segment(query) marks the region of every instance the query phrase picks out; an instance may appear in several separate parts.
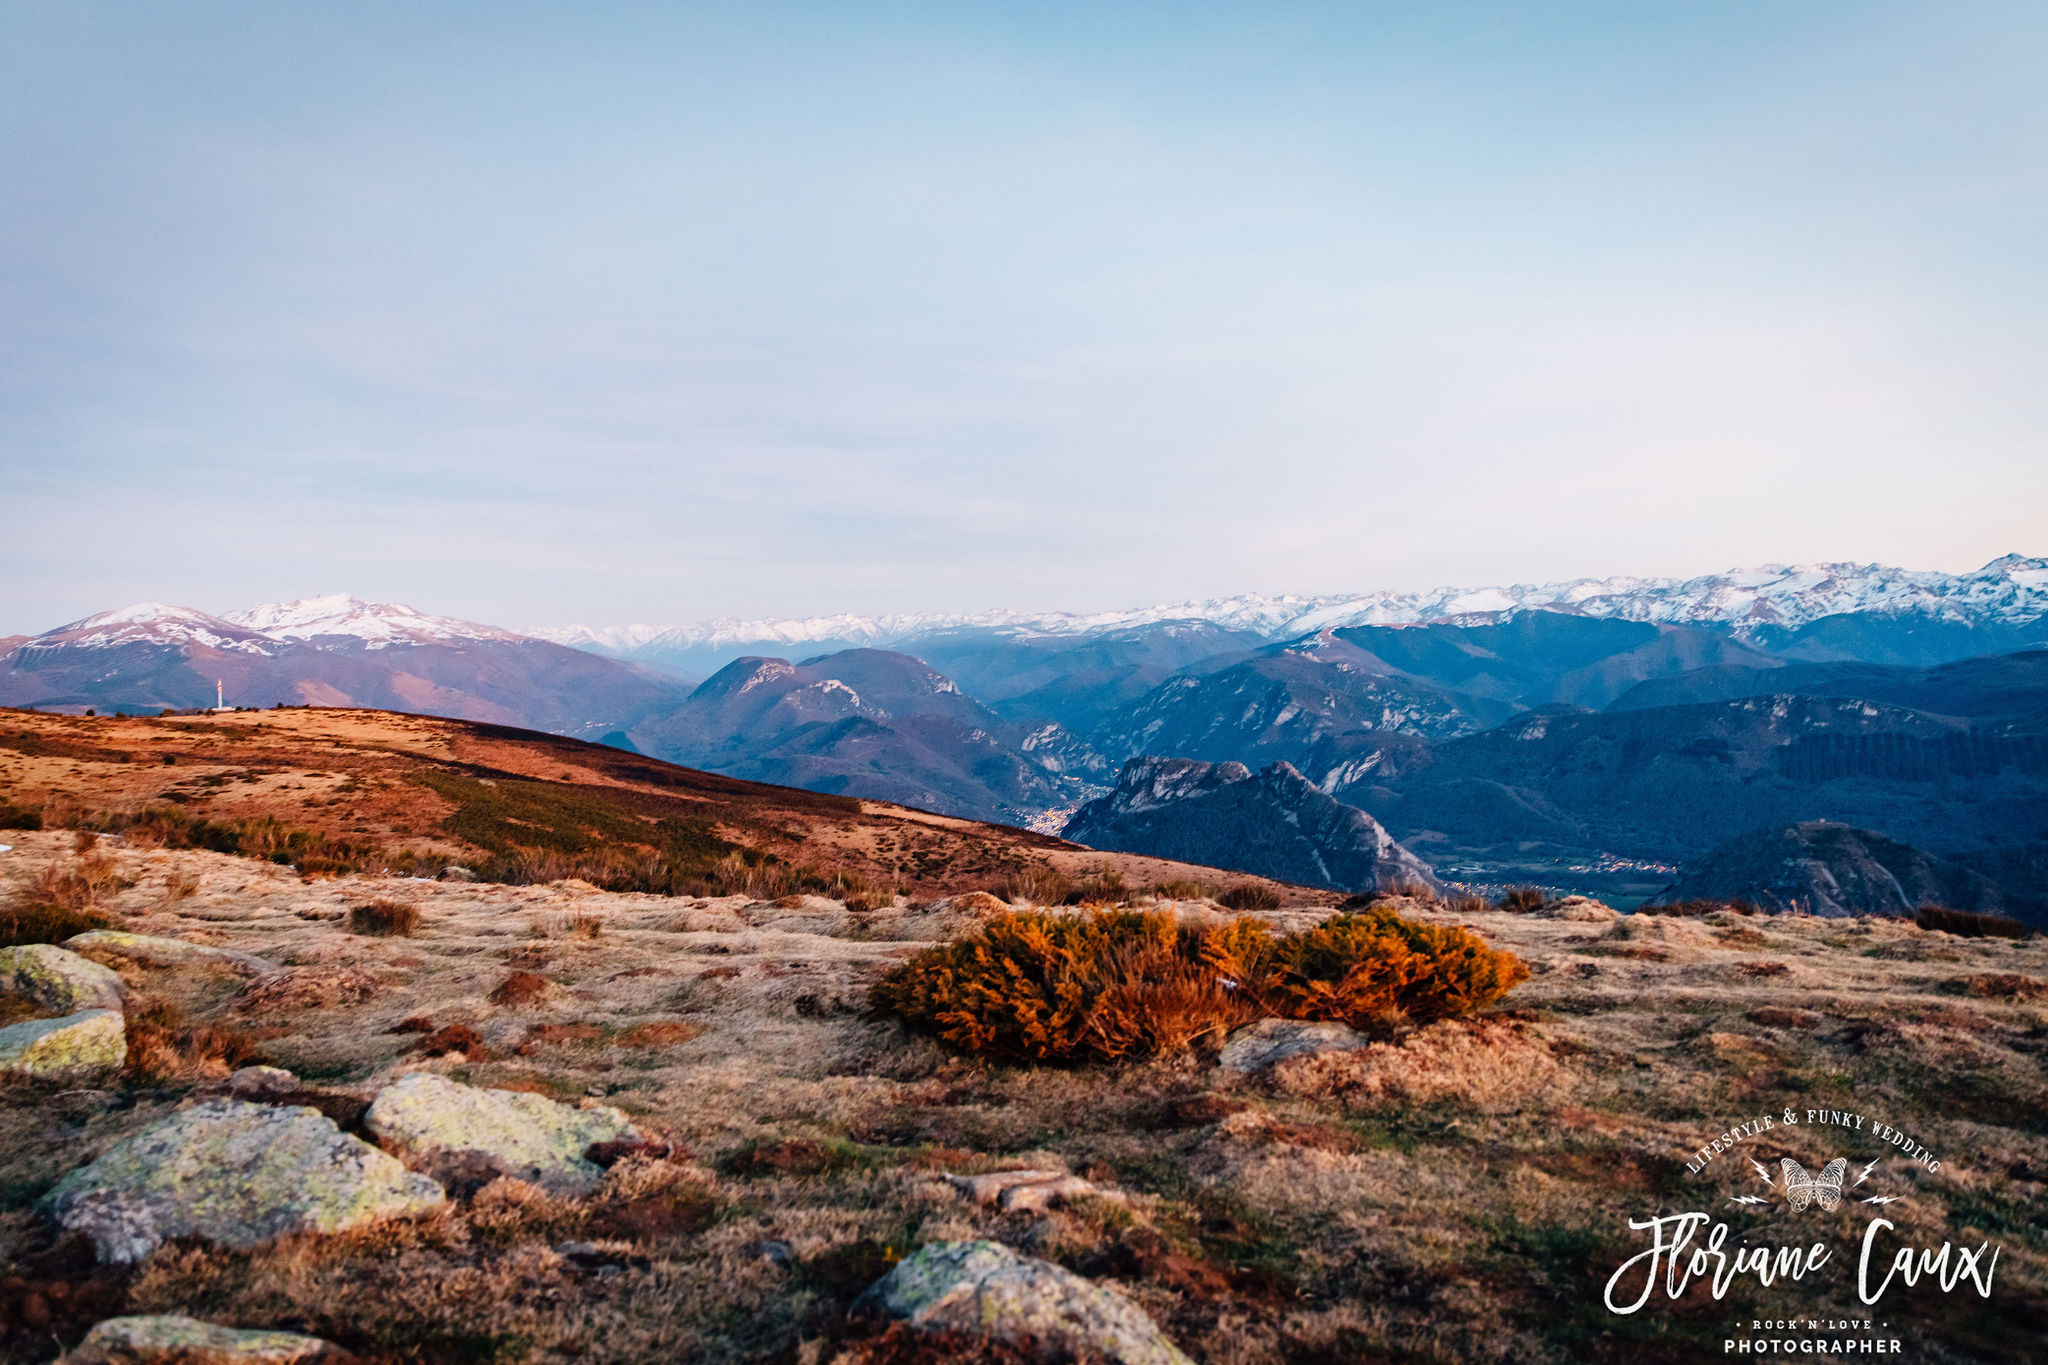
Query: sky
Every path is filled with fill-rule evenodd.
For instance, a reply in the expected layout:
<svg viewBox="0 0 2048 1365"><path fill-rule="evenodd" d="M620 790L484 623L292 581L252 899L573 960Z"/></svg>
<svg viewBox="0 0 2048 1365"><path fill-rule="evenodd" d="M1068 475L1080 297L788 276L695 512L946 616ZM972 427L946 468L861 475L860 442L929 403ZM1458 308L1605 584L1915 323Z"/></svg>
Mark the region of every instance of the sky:
<svg viewBox="0 0 2048 1365"><path fill-rule="evenodd" d="M1097 609L1251 592L1337 593L1846 559L1959 571L2048 542L2048 7L2032 4L730 4L0 4L0 634L31 631L146 598L219 611L338 590L513 627L910 610Z"/></svg>

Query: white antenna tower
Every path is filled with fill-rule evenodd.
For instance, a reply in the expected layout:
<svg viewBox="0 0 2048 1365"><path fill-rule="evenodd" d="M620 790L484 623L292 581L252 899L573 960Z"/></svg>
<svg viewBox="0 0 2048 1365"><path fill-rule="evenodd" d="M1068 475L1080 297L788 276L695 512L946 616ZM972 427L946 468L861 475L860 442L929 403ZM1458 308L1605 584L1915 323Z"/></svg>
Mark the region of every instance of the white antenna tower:
<svg viewBox="0 0 2048 1365"><path fill-rule="evenodd" d="M216 710L224 709L224 683L222 679L217 678L216 687Z"/></svg>

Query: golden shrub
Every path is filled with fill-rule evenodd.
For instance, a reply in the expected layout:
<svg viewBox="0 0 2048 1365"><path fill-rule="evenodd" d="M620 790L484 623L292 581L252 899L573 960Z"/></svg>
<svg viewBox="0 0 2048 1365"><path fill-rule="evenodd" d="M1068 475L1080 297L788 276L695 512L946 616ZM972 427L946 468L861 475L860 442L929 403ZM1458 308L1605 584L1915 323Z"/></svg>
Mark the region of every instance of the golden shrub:
<svg viewBox="0 0 2048 1365"><path fill-rule="evenodd" d="M1335 916L1312 929L1280 936L1251 918L1216 926L1185 925L1170 914L1126 911L1071 916L1028 912L998 915L968 937L927 950L888 975L872 992L871 1003L959 1049L1031 1061L1105 1060L1169 1054L1218 1043L1233 1027L1265 1015L1344 1022L1379 1033L1470 1012L1493 1002L1529 975L1525 964L1463 930L1407 921L1388 910Z"/></svg>

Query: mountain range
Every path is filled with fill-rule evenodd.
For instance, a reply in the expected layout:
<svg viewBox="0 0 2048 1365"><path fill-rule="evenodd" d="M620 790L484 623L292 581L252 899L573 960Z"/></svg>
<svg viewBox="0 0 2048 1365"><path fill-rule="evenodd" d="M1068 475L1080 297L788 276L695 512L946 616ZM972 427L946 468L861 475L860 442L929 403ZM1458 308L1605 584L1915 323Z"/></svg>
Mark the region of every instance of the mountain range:
<svg viewBox="0 0 2048 1365"><path fill-rule="evenodd" d="M520 726L584 737L620 730L681 704L691 690L689 683L652 670L500 629L338 595L214 616L184 607L147 602L85 618L0 648L0 705L72 710L155 711L212 706L220 695L231 705L315 704L400 710Z"/></svg>
<svg viewBox="0 0 2048 1365"><path fill-rule="evenodd" d="M1925 664L2044 643L2040 623L2048 611L2048 560L2009 554L1962 575L1870 564L1771 565L1687 579L1618 577L1529 585L1317 596L1249 595L1098 613L993 611L968 614L916 613L749 620L722 618L684 625L572 626L534 629L538 638L699 675L747 654L826 653L854 646L900 648L938 635L1084 639L1165 624L1192 625L1268 643L1349 627L1432 623L1483 624L1533 610L1636 622L1706 627L1791 657Z"/></svg>
<svg viewBox="0 0 2048 1365"><path fill-rule="evenodd" d="M1251 597L1107 614L864 617L525 634L338 595L213 615L149 603L0 643L0 705L138 710L210 706L218 678L231 705L315 704L411 710L553 731L736 776L1055 831L1138 762L1168 758L1290 772L1328 798L1368 814L1448 878L1487 884L1528 880L1629 899L1661 890L1675 866L1749 831L1824 818L1874 830L2013 885L2048 881L2048 561L2009 555L1970 575L1939 575L1857 564L1770 568L1685 581L1618 579L1401 596Z"/></svg>

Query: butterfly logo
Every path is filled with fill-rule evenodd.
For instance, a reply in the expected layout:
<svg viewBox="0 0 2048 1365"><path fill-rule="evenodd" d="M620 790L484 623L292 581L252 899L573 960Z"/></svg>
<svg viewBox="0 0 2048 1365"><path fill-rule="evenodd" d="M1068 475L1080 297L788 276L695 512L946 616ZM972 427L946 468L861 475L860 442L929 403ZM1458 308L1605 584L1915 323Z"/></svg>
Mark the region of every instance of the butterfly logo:
<svg viewBox="0 0 2048 1365"><path fill-rule="evenodd" d="M1784 1191L1794 1212L1803 1212L1810 1202L1817 1202L1822 1212L1833 1212L1840 1204L1847 1162L1845 1158L1837 1158L1826 1165L1817 1176L1809 1174L1802 1165L1791 1157L1782 1157L1781 1161Z"/></svg>

